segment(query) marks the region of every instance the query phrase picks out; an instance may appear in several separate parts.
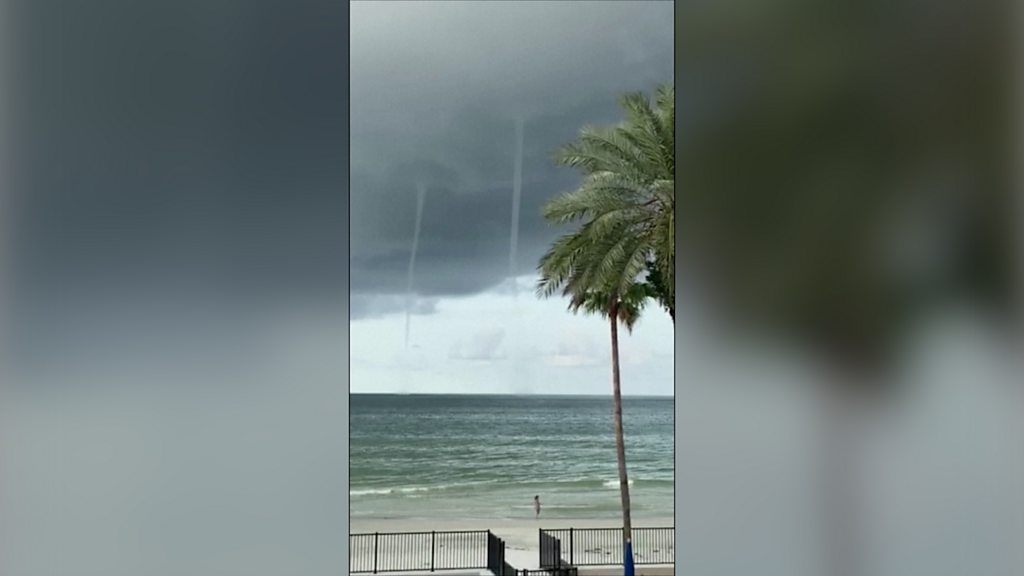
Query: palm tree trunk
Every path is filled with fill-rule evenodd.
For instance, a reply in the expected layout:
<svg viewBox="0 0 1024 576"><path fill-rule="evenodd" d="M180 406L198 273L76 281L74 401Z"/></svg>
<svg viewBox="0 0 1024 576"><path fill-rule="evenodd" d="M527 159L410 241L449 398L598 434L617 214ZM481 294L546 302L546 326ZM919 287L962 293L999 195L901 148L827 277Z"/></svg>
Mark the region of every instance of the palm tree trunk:
<svg viewBox="0 0 1024 576"><path fill-rule="evenodd" d="M629 489L625 455L624 438L622 420L622 403L620 383L619 355L618 344L618 303L611 305L610 315L612 367L613 401L614 424L620 491L623 515L623 538L626 545L631 544L631 521Z"/></svg>

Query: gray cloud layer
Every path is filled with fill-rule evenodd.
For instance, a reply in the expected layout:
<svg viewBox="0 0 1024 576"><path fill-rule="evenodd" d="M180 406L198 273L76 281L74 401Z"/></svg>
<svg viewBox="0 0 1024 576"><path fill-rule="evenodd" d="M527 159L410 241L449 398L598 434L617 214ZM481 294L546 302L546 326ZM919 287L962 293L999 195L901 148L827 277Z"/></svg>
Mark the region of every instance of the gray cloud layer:
<svg viewBox="0 0 1024 576"><path fill-rule="evenodd" d="M5 213L4 282L13 359L48 366L69 355L88 355L105 366L139 358L143 351L157 357L195 347L226 357L225 347L251 338L250 323L296 305L314 309L310 315L343 314L348 280L347 110L346 7L330 1L290 5L256 0L235 4L189 0L166 3L112 1L94 2L13 2L6 6L2 56L12 74L2 84L12 159L1 188Z"/></svg>
<svg viewBox="0 0 1024 576"><path fill-rule="evenodd" d="M571 2L352 3L351 232L352 287L355 294L392 294L404 292L415 213L415 182L422 181L429 185L417 258L416 291L423 295L442 296L475 293L501 282L508 275L515 118L522 116L525 124L522 200L517 274L529 272L556 231L540 219L540 207L547 198L576 184L579 178L570 170L552 165L552 150L572 139L583 124L613 122L620 118L615 98L626 90L647 90L672 79L672 4L668 2Z"/></svg>

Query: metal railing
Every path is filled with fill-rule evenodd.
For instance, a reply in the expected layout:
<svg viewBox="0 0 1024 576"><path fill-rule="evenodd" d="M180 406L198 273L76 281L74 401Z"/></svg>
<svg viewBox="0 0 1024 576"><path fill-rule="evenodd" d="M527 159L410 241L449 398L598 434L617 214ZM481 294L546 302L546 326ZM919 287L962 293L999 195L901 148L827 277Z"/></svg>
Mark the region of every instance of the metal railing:
<svg viewBox="0 0 1024 576"><path fill-rule="evenodd" d="M539 567L546 569L560 567L565 563L562 559L561 547L561 543L558 537L542 529L539 532Z"/></svg>
<svg viewBox="0 0 1024 576"><path fill-rule="evenodd" d="M618 565L623 563L623 536L621 528L591 528L579 529L570 528L566 529L540 529L540 566L544 568L557 567L563 565L578 566ZM633 555L635 564L674 564L674 528L632 528Z"/></svg>
<svg viewBox="0 0 1024 576"><path fill-rule="evenodd" d="M504 541L489 531L487 533L487 551L486 568L494 574L498 576L504 576L510 567L505 561L505 552L506 546Z"/></svg>
<svg viewBox="0 0 1024 576"><path fill-rule="evenodd" d="M488 569L488 552L492 546L489 540L490 531L445 531L390 533L383 532L350 534L350 574L387 572Z"/></svg>
<svg viewBox="0 0 1024 576"><path fill-rule="evenodd" d="M524 569L506 573L509 576L578 576L578 569L575 567L564 566L559 568L541 569Z"/></svg>

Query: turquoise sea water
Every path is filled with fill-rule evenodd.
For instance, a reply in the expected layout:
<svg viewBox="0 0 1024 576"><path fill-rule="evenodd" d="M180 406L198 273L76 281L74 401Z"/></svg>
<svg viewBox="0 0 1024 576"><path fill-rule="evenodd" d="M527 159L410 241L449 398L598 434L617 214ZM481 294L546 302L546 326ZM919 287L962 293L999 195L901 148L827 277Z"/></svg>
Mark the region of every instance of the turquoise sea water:
<svg viewBox="0 0 1024 576"><path fill-rule="evenodd" d="M544 518L618 518L620 508L610 397L403 395L352 395L350 403L350 512L354 518L532 518L532 497L539 494ZM670 516L673 505L673 398L625 398L624 423L634 516Z"/></svg>

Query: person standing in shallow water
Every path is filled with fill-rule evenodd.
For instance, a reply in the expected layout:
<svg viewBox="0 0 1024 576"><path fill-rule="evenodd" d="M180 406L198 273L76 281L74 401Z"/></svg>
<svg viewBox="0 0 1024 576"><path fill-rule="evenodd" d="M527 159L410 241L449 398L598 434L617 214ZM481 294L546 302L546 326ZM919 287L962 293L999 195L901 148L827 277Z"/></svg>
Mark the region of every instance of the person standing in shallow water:
<svg viewBox="0 0 1024 576"><path fill-rule="evenodd" d="M539 516L541 507L539 499L539 495L535 495L533 505L535 512L535 519L539 519Z"/></svg>

